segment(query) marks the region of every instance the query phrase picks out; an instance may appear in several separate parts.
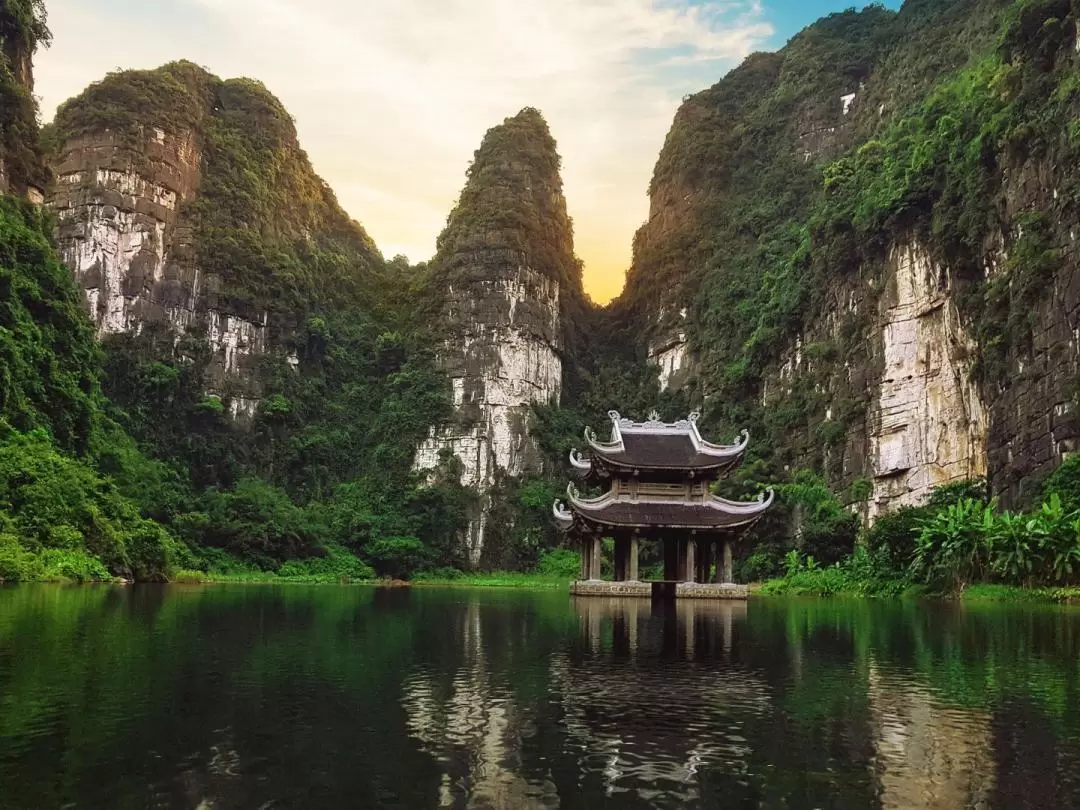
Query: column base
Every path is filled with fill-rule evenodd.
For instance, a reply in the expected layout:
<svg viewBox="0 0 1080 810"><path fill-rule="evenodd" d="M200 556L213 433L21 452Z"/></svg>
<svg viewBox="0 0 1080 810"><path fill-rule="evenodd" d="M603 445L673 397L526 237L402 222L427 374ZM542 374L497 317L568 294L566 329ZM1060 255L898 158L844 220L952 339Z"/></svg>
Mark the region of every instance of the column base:
<svg viewBox="0 0 1080 810"><path fill-rule="evenodd" d="M577 596L628 596L653 597L653 582L630 581L616 582L600 580L577 580L570 585L570 594ZM723 584L679 582L675 584L675 598L734 600L746 600L749 594L747 585L733 583Z"/></svg>

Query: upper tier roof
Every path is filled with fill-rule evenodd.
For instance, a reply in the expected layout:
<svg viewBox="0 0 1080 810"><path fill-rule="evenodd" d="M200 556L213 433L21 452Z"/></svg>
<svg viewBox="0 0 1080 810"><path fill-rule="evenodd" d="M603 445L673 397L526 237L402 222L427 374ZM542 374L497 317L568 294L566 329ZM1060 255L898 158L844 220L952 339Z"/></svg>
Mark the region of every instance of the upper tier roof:
<svg viewBox="0 0 1080 810"><path fill-rule="evenodd" d="M697 425L699 414L693 411L687 419L671 423L661 422L654 412L647 422L639 423L623 418L615 411L609 411L612 422L611 436L608 442L599 442L591 428L586 428L585 437L592 459L585 459L575 448L570 455L571 464L579 475L586 476L595 471L594 464L609 468L649 470L682 470L698 472L725 471L738 463L748 444L749 436L745 430L740 435L740 441L732 445L720 445L709 442L702 438Z"/></svg>

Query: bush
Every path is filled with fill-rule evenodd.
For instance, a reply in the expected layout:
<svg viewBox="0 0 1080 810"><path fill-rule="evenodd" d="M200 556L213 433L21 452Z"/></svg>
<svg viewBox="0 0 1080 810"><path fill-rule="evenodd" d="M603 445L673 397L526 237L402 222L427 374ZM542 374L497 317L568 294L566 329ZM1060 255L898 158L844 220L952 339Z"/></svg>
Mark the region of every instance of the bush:
<svg viewBox="0 0 1080 810"><path fill-rule="evenodd" d="M44 578L44 567L40 557L24 549L16 536L8 533L0 533L0 583L22 582L39 580Z"/></svg>
<svg viewBox="0 0 1080 810"><path fill-rule="evenodd" d="M581 560L580 553L572 549L566 548L548 550L541 553L539 562L536 568L537 573L554 578L566 579L570 580L577 579L580 573Z"/></svg>
<svg viewBox="0 0 1080 810"><path fill-rule="evenodd" d="M837 562L851 554L854 549L860 526L858 515L845 510L822 477L809 470L799 470L793 476L791 483L778 486L777 490L784 502L792 507L798 521L801 514L801 550L826 564Z"/></svg>
<svg viewBox="0 0 1080 810"><path fill-rule="evenodd" d="M41 555L44 579L68 580L77 582L106 581L111 578L110 573L99 559L92 556L83 550L61 549L44 549Z"/></svg>
<svg viewBox="0 0 1080 810"><path fill-rule="evenodd" d="M314 554L317 547L317 530L308 520L303 510L296 506L283 491L260 479L250 478L239 481L234 489L225 491L212 490L201 499L207 518L197 530L196 540L205 545L218 547L258 567L268 570L276 569L282 560Z"/></svg>
<svg viewBox="0 0 1080 810"><path fill-rule="evenodd" d="M776 550L771 548L756 548L743 559L736 563L736 580L742 582L751 582L762 581L780 575L783 570L780 556Z"/></svg>
<svg viewBox="0 0 1080 810"><path fill-rule="evenodd" d="M420 570L429 562L428 550L420 540L414 537L389 537L373 541L365 548L365 552L379 575L399 579L407 579Z"/></svg>
<svg viewBox="0 0 1080 810"><path fill-rule="evenodd" d="M966 584L983 578L987 572L989 551L987 539L994 522L994 505L970 498L963 498L933 515L923 523L912 564L913 573L929 585L960 591Z"/></svg>
<svg viewBox="0 0 1080 810"><path fill-rule="evenodd" d="M311 557L301 560L291 560L285 563L278 569L277 574L284 578L309 580L323 582L354 582L375 580L375 572L370 566L340 546L327 545L324 555Z"/></svg>
<svg viewBox="0 0 1080 810"><path fill-rule="evenodd" d="M38 553L55 548L78 556L70 558L54 555L50 558L54 566L73 573L68 578L99 578L100 571L86 563L82 556L96 558L106 573L142 579L163 579L169 573L175 542L162 527L142 517L133 503L122 496L114 485L85 464L58 451L43 430L28 434L11 431L0 442L0 515L7 515L11 530L26 551Z"/></svg>
<svg viewBox="0 0 1080 810"><path fill-rule="evenodd" d="M930 507L902 507L896 511L880 516L865 533L864 538L867 548L872 552L885 554L895 567L908 567L914 556L917 542L923 523L935 513Z"/></svg>

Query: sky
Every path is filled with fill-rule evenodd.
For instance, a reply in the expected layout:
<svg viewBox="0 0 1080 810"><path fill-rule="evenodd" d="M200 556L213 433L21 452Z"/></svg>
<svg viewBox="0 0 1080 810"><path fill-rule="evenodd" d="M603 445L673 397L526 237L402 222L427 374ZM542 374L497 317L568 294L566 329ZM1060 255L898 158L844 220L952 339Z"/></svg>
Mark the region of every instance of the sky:
<svg viewBox="0 0 1080 810"><path fill-rule="evenodd" d="M630 259L632 235L648 216L647 183L675 111L684 96L710 86L751 52L775 49L816 17L864 2L819 0L154 0L46 0L54 44L35 59L35 80L44 122L52 119L56 106L111 70L154 67L184 57L225 78L246 76L262 80L294 116L301 144L318 172L335 191L345 211L364 225L387 258L403 253L413 262L426 261L465 180L465 171L486 130L527 105L542 110L562 155L564 187L587 292L600 304L619 294Z"/></svg>

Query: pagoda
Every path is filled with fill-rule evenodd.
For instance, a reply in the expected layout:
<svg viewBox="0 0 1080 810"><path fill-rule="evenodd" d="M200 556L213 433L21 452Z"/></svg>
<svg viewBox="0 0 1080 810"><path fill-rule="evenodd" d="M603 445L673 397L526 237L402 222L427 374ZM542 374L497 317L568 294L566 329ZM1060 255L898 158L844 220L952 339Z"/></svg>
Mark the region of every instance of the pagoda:
<svg viewBox="0 0 1080 810"><path fill-rule="evenodd" d="M555 502L554 515L558 525L578 542L582 558L581 577L571 588L577 595L647 595L737 598L746 596L746 588L732 583L732 545L763 516L775 498L771 490L750 502L731 501L711 494L710 485L740 464L750 438L745 430L734 445L721 445L706 441L698 431L698 412L674 423L663 423L655 412L640 424L610 411L611 433L608 442L600 442L591 428L586 428L587 458L574 448L569 455L573 471L585 483L607 487L605 494L593 499L582 498L573 482L567 487L568 502ZM638 553L642 541L663 543L664 580L651 583L639 581ZM615 539L614 582L601 581L601 540L607 536Z"/></svg>

